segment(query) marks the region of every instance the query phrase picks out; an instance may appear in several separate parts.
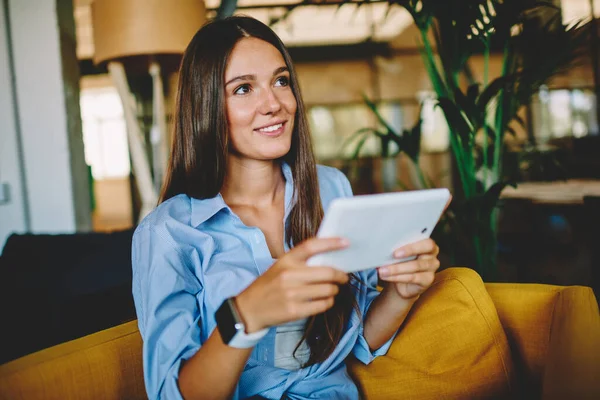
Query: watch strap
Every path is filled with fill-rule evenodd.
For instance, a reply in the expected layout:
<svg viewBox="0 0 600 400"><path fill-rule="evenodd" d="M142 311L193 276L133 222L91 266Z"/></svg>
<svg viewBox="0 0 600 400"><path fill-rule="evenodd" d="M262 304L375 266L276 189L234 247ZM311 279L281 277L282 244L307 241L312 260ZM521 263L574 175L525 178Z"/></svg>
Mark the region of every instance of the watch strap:
<svg viewBox="0 0 600 400"><path fill-rule="evenodd" d="M253 347L268 333L269 329L267 328L254 332L250 333L246 333L242 330L237 331L236 333L227 345L231 347L238 348L249 348Z"/></svg>

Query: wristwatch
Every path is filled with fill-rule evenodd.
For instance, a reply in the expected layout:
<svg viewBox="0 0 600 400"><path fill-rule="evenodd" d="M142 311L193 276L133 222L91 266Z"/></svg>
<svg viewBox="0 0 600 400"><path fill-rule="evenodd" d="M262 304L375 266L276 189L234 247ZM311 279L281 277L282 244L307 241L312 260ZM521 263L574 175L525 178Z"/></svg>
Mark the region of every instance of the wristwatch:
<svg viewBox="0 0 600 400"><path fill-rule="evenodd" d="M220 334L223 341L227 346L238 348L250 348L255 346L268 332L268 328L255 332L249 334L245 332L245 325L238 311L234 297L230 297L224 301L215 313L215 317Z"/></svg>

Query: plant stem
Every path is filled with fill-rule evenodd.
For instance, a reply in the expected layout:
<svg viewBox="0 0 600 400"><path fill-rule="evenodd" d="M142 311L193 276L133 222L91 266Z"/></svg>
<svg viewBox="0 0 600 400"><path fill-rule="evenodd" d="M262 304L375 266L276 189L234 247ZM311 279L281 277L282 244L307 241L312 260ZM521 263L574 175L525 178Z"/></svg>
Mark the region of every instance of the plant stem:
<svg viewBox="0 0 600 400"><path fill-rule="evenodd" d="M450 142L453 154L456 161L457 167L459 173L464 194L467 199L470 198L471 194L470 185L468 184L468 180L466 170L466 162L463 156L461 146L458 142L457 138L457 134L450 129L449 136L450 134Z"/></svg>
<svg viewBox="0 0 600 400"><path fill-rule="evenodd" d="M504 89L501 89L498 98L496 112L495 137L494 150L493 169L496 181L501 178L501 170L500 161L502 143L502 139L504 132L504 114L506 105L505 96L506 94ZM504 48L503 61L502 76L506 76L508 72L509 64L512 64L510 54L510 42L507 42Z"/></svg>
<svg viewBox="0 0 600 400"><path fill-rule="evenodd" d="M489 127L487 123L487 106L483 113L484 140L483 147L483 187L484 193L487 189L488 177L488 163L489 131ZM489 79L489 70L490 48L490 41L488 37L484 42L485 47L484 50L484 67L483 88L487 87Z"/></svg>
<svg viewBox="0 0 600 400"><path fill-rule="evenodd" d="M435 57L428 37L428 30L420 30L421 35L425 49L425 54L427 58L425 63L430 65L430 77L433 83L434 89L439 97L448 97L448 91L442 79L435 61Z"/></svg>
<svg viewBox="0 0 600 400"><path fill-rule="evenodd" d="M435 91L438 97L449 97L450 93L439 72L432 47L428 37L428 29L419 29L425 50L422 54L424 58L424 62L426 66ZM472 193L470 182L467 174L468 162L457 139L457 134L450 129L450 140L452 151L454 155L461 180L462 187L466 197L469 198Z"/></svg>
<svg viewBox="0 0 600 400"><path fill-rule="evenodd" d="M418 160L414 160L410 159L412 160L418 175L419 181L422 189L429 188L433 185L428 185L423 172L419 164Z"/></svg>

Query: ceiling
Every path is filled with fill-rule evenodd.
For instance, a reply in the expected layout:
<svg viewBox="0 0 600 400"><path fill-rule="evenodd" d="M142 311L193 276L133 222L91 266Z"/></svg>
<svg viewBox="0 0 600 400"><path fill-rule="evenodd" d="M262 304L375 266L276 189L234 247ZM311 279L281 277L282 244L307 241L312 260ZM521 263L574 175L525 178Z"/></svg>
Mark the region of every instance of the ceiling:
<svg viewBox="0 0 600 400"><path fill-rule="evenodd" d="M350 44L362 42L371 37L376 41L388 41L394 38L412 23L410 15L402 8L398 6L390 6L386 3L381 2L358 7L354 4L348 4L341 7L334 5L304 6L294 9L287 18L271 26L288 46L307 46L335 44ZM92 58L94 52L91 7L92 0L74 0L74 9L77 37L77 54L80 59ZM273 5L296 4L302 0L238 0L238 7L264 5L270 6L263 8L241 9L236 12L254 17L266 23L283 16L288 9L281 7L273 7ZM205 0L208 9L216 9L221 0ZM209 16L214 15L214 11L209 11Z"/></svg>
<svg viewBox="0 0 600 400"><path fill-rule="evenodd" d="M360 43L371 37L374 41L387 42L398 36L413 23L410 15L400 6L390 6L384 2L356 6L356 4L347 4L340 7L336 5L303 6L295 9L283 20L271 26L288 46L305 46ZM74 9L77 37L77 54L80 59L92 58L94 51L91 11L92 0L74 0ZM266 23L283 16L288 9L276 6L298 3L302 0L238 0L238 6L243 8L236 13L252 16ZM590 0L563 0L563 20L570 21L590 15ZM220 0L205 0L208 10L214 10L220 5ZM596 16L600 16L600 0L594 0ZM254 7L263 5L267 7L243 9L247 6ZM214 11L209 11L209 16L214 15Z"/></svg>

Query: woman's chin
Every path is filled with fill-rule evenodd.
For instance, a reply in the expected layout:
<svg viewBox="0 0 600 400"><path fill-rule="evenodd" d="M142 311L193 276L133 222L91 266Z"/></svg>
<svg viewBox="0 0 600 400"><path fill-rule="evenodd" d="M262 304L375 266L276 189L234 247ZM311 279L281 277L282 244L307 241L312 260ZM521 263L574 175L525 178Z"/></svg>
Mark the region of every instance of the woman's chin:
<svg viewBox="0 0 600 400"><path fill-rule="evenodd" d="M276 160L281 158L288 154L289 150L289 148L286 150L274 151L264 152L266 151L261 151L261 159L266 160Z"/></svg>
<svg viewBox="0 0 600 400"><path fill-rule="evenodd" d="M274 143L266 144L257 149L256 153L260 156L261 159L269 160L273 160L278 159L286 155L290 151L291 143L279 142L281 143Z"/></svg>

